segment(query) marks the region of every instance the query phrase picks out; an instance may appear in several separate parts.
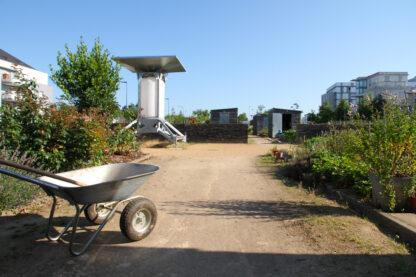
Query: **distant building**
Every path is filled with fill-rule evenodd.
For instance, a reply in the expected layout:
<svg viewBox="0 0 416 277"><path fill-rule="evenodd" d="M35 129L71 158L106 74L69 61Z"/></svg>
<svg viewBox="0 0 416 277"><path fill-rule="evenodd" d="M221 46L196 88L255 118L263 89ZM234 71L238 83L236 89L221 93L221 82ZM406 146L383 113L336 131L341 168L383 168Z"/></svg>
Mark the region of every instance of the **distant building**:
<svg viewBox="0 0 416 277"><path fill-rule="evenodd" d="M376 97L379 95L383 95L396 96L400 99L406 99L407 95L405 94L409 91L408 80L408 72L378 72L373 74L366 77L359 77L353 80L356 84L356 91L358 97L366 96L370 96Z"/></svg>
<svg viewBox="0 0 416 277"><path fill-rule="evenodd" d="M413 89L416 89L416 76L413 78L408 80L408 86Z"/></svg>
<svg viewBox="0 0 416 277"><path fill-rule="evenodd" d="M356 86L355 82L339 82L335 83L327 89L326 93L321 96L321 105L322 105L327 101L334 111L340 102L342 100L340 99L345 99L348 104L357 104L358 100L356 96Z"/></svg>
<svg viewBox="0 0 416 277"><path fill-rule="evenodd" d="M238 122L238 108L230 108L228 109L221 109L211 110L210 113L210 123L213 124L237 124Z"/></svg>
<svg viewBox="0 0 416 277"><path fill-rule="evenodd" d="M15 68L21 69L24 77L28 80L34 79L38 86L39 96L44 96L49 103L52 103L52 87L48 85L48 74L37 70L20 60L1 49L0 50L0 96L0 104L7 104L13 106L15 106L17 102L17 96L16 91L19 85L19 81L16 74Z"/></svg>

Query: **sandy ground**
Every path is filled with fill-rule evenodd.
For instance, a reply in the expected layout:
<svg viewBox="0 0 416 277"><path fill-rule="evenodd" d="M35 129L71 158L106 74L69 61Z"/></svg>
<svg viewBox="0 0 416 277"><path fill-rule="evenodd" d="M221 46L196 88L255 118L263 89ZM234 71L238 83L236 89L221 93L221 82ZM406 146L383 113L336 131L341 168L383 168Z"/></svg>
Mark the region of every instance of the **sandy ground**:
<svg viewBox="0 0 416 277"><path fill-rule="evenodd" d="M87 253L79 257L71 257L67 250L68 236L60 243L48 242L43 233L47 223L48 211L45 207L38 212L19 216L1 216L0 221L0 275L8 276L209 276L404 276L401 270L407 274L415 259L405 251L394 251L395 247L388 247L384 250L368 252L366 241L359 245L364 249L342 246L357 243L337 236L338 232L331 218L324 222L306 221L315 203L328 216L345 217L346 227L355 226L352 222L361 220L345 208L333 203L305 201L299 193L288 188L266 170L262 170L258 163L258 156L267 153L272 146L267 140L257 138L246 144L199 144L189 145L184 149L148 148L143 151L152 154L153 159L145 162L162 166L162 170L152 176L137 193L153 201L158 208L158 222L150 236L139 242L129 242L119 230L119 214L107 224ZM390 243L389 238L371 223L365 220L363 231L366 235ZM58 215L63 221L72 215L69 205L62 205ZM85 231L79 236L84 240L95 227L88 224L84 218ZM321 230L328 240L317 235L315 230ZM279 145L278 148L288 148L288 145ZM336 231L326 230L333 225Z"/></svg>

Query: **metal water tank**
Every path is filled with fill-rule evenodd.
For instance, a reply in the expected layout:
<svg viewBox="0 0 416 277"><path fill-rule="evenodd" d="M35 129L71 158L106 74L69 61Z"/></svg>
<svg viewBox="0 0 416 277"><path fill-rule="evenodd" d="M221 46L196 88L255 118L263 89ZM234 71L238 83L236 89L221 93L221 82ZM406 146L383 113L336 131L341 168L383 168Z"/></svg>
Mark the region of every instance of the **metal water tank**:
<svg viewBox="0 0 416 277"><path fill-rule="evenodd" d="M164 119L164 111L165 89L165 82L161 78L157 77L144 77L140 83L140 102L141 114L143 118L157 118Z"/></svg>

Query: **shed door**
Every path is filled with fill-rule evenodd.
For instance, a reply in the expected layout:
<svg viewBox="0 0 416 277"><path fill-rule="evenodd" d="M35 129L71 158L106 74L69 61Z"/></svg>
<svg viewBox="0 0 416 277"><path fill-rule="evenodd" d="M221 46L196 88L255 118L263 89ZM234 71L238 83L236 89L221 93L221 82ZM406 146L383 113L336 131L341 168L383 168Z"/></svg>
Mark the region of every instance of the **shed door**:
<svg viewBox="0 0 416 277"><path fill-rule="evenodd" d="M229 119L229 113L227 112L220 112L219 117L219 123L222 124L229 124L230 120Z"/></svg>
<svg viewBox="0 0 416 277"><path fill-rule="evenodd" d="M282 133L282 114L280 113L273 113L272 116L272 138L273 136L274 138L279 131L279 129Z"/></svg>

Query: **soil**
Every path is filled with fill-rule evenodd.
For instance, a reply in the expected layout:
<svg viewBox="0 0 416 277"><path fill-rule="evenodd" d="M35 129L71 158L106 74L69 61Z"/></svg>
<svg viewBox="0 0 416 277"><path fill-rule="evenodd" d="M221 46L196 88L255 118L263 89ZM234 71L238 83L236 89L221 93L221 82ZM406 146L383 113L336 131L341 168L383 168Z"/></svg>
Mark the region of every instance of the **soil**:
<svg viewBox="0 0 416 277"><path fill-rule="evenodd" d="M150 178L137 193L153 201L158 208L158 221L152 233L142 241L130 242L119 232L119 213L107 224L87 252L79 257L71 257L68 252L68 235L59 243L49 242L44 236L48 215L47 205L23 215L0 217L0 271L2 275L11 276L27 275L36 276L86 276L90 275L113 276L334 276L416 276L415 270L416 260L407 247L397 242L387 233L369 221L358 217L346 207L328 199L299 188L295 185L288 186L286 181L276 177L273 168L261 162L258 156L266 154L275 146L280 150L288 150L292 145L272 144L264 138L250 138L249 144L203 144L181 145L182 149L170 148L142 148L143 152L153 155L146 163L161 165L161 170ZM57 213L59 227L73 214L73 208L61 200ZM82 218L82 227L79 239L84 241L96 228Z"/></svg>

